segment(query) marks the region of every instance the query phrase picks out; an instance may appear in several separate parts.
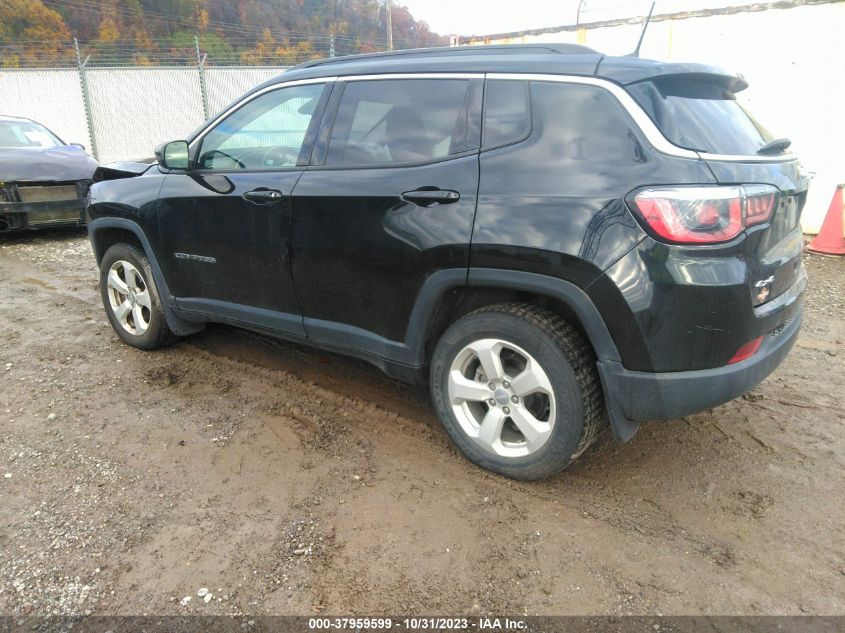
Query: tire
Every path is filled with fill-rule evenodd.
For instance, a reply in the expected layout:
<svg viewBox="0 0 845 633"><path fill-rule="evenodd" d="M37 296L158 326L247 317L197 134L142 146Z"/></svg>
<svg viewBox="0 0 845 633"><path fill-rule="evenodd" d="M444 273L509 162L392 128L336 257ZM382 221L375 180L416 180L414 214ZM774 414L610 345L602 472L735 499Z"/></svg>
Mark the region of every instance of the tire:
<svg viewBox="0 0 845 633"><path fill-rule="evenodd" d="M129 345L144 350L158 349L172 343L177 338L168 327L149 262L143 251L133 244L117 243L110 247L103 256L100 266L100 289L102 301L110 323L120 338ZM127 275L130 281L127 285Z"/></svg>
<svg viewBox="0 0 845 633"><path fill-rule="evenodd" d="M602 394L594 353L586 341L572 326L550 311L526 303L510 303L482 308L459 319L444 334L435 346L430 369L430 388L435 409L445 429L459 449L474 463L489 470L515 479L530 480L546 478L564 469L586 450L598 435L605 418ZM497 377L487 378L498 371Z"/></svg>

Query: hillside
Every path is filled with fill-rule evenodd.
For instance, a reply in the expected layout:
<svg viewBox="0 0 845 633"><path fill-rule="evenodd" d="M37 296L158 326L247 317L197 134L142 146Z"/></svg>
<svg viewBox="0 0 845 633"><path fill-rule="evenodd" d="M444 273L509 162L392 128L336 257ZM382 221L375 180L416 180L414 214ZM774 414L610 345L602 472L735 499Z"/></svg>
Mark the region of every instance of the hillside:
<svg viewBox="0 0 845 633"><path fill-rule="evenodd" d="M386 7L382 0L0 0L0 66L68 66L76 62L72 38L78 38L83 58L90 55L91 63L98 65L147 65L196 63L195 34L199 37L201 52L211 64L289 64L311 58L329 56L332 46L336 55L384 50L386 46ZM394 4L392 10L394 48L410 48L448 44L447 38L431 32L426 22L415 20L405 6Z"/></svg>

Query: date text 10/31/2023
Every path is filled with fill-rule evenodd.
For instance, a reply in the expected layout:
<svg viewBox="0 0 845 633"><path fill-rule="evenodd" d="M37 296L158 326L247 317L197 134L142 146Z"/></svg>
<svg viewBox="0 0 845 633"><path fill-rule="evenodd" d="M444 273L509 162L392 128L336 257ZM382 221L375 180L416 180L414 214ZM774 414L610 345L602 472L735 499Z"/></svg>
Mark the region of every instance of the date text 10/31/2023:
<svg viewBox="0 0 845 633"><path fill-rule="evenodd" d="M512 631L524 630L526 626L525 620L495 617L466 618L462 617L411 617L407 618L365 617L326 617L324 618L309 618L307 627L311 630L327 630L336 629L359 630L389 630L395 628L413 631L430 630L455 630L459 631L474 630L489 630Z"/></svg>

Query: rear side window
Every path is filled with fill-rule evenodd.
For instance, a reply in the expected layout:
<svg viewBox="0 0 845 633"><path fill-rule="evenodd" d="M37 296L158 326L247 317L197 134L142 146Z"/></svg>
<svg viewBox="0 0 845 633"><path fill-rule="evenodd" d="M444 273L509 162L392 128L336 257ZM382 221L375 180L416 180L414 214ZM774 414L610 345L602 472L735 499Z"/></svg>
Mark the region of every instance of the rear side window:
<svg viewBox="0 0 845 633"><path fill-rule="evenodd" d="M541 136L549 154L543 161L553 159L559 164L574 162L607 165L611 161L630 156L636 161L640 160L638 143L631 133L630 119L615 97L605 89L594 86L552 82L535 81L531 83L531 100L534 113L534 136Z"/></svg>
<svg viewBox="0 0 845 633"><path fill-rule="evenodd" d="M486 85L485 94L483 134L483 148L488 149L516 143L527 137L530 132L531 125L528 94L528 82L519 80L489 80Z"/></svg>
<svg viewBox="0 0 845 633"><path fill-rule="evenodd" d="M472 138L468 117L470 101L472 97L471 81L462 79L402 79L396 80L354 81L346 83L331 134L326 161L326 165L359 165L415 163L443 159L478 147L478 140Z"/></svg>
<svg viewBox="0 0 845 633"><path fill-rule="evenodd" d="M667 139L678 146L697 151L720 154L753 155L764 145L773 139L772 135L756 121L736 100L735 95L724 82L717 79L675 77L642 82L628 87L628 91L646 111Z"/></svg>

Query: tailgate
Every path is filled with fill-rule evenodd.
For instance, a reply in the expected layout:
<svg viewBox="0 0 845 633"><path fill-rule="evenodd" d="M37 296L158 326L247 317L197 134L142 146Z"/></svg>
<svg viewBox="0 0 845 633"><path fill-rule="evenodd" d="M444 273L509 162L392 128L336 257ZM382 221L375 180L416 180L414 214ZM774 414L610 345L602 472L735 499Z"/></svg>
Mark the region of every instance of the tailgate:
<svg viewBox="0 0 845 633"><path fill-rule="evenodd" d="M773 185L779 189L778 203L768 223L748 229L745 257L749 273L749 288L754 306L768 302L790 289L800 277L803 246L803 237L800 226L800 219L807 195L809 180L796 159L767 162L733 162L707 159L707 163L719 183L748 183Z"/></svg>

